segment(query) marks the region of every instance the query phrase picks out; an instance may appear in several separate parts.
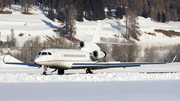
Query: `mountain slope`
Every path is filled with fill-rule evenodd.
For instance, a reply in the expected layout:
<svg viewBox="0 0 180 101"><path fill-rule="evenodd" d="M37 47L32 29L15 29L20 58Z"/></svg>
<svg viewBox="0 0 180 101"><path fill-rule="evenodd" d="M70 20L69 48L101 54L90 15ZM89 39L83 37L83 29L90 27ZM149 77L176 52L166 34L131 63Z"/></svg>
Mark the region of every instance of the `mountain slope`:
<svg viewBox="0 0 180 101"><path fill-rule="evenodd" d="M58 34L52 30L59 28L57 27L60 26L60 23L51 21L51 20L46 17L41 11L36 8L34 8L30 11L34 14L30 15L25 15L20 13L20 6L16 5L12 5L12 14L0 14L0 24L1 40L6 41L7 37L7 35L11 35L10 34L11 29L13 29L18 42L21 47L25 41L32 38L32 37L39 36L41 37L41 41L45 40L45 35L51 36L55 36ZM163 34L164 33L159 33L154 31L155 29L172 30L177 31L175 32L180 32L180 22L160 23L155 22L150 20L150 18L144 19L146 18L139 17L139 22L140 30L142 34L143 35L139 36L140 41L136 41L139 46L147 46L151 45L155 46L160 45L158 46L172 45L179 44L180 42L180 37L177 36L173 37L169 37ZM124 19L120 20L120 26L121 31L118 32L117 27L118 27L117 20L113 19L106 19L102 21L103 26L101 36L107 38L111 37L112 38L119 35L117 34L120 33L125 33L125 26ZM94 33L97 23L96 21L89 21L85 20L84 22L76 22L76 27L77 33L75 37L81 40L90 40L92 37ZM122 41L123 39L121 36L120 38L116 38L117 40ZM146 33L153 33L156 35L151 35Z"/></svg>

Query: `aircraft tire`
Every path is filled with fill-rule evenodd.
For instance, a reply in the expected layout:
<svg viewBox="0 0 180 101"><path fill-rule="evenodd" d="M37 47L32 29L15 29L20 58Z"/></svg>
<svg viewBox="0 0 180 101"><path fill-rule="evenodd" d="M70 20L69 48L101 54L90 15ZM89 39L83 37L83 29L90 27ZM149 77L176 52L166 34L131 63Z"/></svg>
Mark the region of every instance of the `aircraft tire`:
<svg viewBox="0 0 180 101"><path fill-rule="evenodd" d="M91 69L89 68L86 69L86 74L92 74L93 73Z"/></svg>
<svg viewBox="0 0 180 101"><path fill-rule="evenodd" d="M43 75L47 75L47 73L45 72L43 72Z"/></svg>
<svg viewBox="0 0 180 101"><path fill-rule="evenodd" d="M58 69L58 75L63 75L64 73L64 69Z"/></svg>

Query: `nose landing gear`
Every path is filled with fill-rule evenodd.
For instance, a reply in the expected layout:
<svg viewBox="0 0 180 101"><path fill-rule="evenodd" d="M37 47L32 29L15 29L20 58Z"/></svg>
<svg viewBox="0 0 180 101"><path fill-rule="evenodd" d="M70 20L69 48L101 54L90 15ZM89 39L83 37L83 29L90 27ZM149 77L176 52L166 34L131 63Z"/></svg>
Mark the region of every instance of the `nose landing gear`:
<svg viewBox="0 0 180 101"><path fill-rule="evenodd" d="M64 73L64 69L58 69L56 68L55 70L50 73L52 73L58 70L58 73L57 71L58 75L63 75ZM41 65L43 66L40 66L44 69L43 74L43 75L47 75L47 70L48 66Z"/></svg>
<svg viewBox="0 0 180 101"><path fill-rule="evenodd" d="M86 69L86 74L93 74L93 72L91 68L89 67L87 68Z"/></svg>
<svg viewBox="0 0 180 101"><path fill-rule="evenodd" d="M47 71L46 73L47 69L47 66L42 65L42 66L44 70L43 75L47 75Z"/></svg>

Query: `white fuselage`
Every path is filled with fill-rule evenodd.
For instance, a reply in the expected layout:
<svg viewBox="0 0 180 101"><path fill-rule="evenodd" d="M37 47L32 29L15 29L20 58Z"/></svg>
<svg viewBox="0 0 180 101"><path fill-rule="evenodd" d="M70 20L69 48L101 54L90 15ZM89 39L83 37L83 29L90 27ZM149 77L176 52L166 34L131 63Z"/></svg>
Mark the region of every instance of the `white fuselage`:
<svg viewBox="0 0 180 101"><path fill-rule="evenodd" d="M38 55L35 57L34 62L39 65L42 66L54 67L59 68L67 69L71 69L72 64L75 63L87 63L92 62L90 57L90 53L86 51L81 50L69 49L45 49L41 51L40 51Z"/></svg>

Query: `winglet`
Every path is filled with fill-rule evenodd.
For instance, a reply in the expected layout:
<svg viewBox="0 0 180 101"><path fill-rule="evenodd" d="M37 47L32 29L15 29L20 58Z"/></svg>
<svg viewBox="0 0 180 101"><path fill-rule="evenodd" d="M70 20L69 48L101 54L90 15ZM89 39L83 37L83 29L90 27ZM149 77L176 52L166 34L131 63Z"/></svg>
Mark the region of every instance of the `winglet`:
<svg viewBox="0 0 180 101"><path fill-rule="evenodd" d="M5 54L3 58L3 63L5 63Z"/></svg>
<svg viewBox="0 0 180 101"><path fill-rule="evenodd" d="M175 56L171 62L171 63L175 61L177 57L177 55L175 55Z"/></svg>

